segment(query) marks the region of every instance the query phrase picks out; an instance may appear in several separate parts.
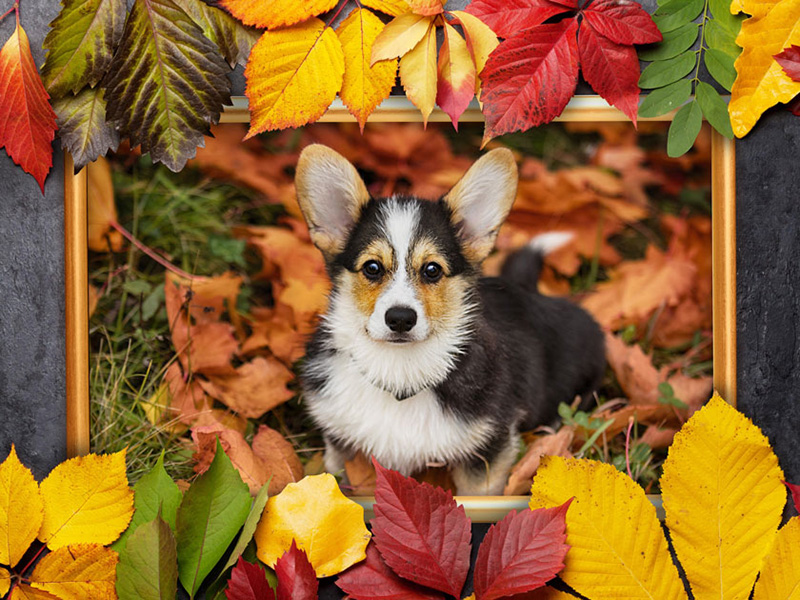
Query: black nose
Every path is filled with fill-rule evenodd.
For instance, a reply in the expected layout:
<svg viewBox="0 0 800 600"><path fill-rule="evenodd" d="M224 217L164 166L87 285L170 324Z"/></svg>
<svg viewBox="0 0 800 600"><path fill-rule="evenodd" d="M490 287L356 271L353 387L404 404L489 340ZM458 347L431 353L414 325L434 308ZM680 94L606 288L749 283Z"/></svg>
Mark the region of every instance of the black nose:
<svg viewBox="0 0 800 600"><path fill-rule="evenodd" d="M413 309L406 307L396 306L387 310L385 314L385 321L388 327L394 332L399 333L403 333L407 332L413 328L417 321L417 314Z"/></svg>

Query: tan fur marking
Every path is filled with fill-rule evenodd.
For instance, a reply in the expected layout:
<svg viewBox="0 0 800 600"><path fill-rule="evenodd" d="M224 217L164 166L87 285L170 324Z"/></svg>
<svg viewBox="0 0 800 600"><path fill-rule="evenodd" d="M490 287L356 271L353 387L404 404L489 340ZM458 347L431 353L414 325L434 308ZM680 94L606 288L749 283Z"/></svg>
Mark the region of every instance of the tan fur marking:
<svg viewBox="0 0 800 600"><path fill-rule="evenodd" d="M450 266L432 240L423 239L417 241L413 249L410 262L413 269L411 280L417 291L417 296L423 305L424 309L433 329L444 326L452 326L463 315L463 296L469 286L462 277L449 278ZM439 263L443 270L443 276L437 283L426 283L422 276L422 268L429 262Z"/></svg>
<svg viewBox="0 0 800 600"><path fill-rule="evenodd" d="M359 256L356 261L357 273L347 273L351 286L349 292L354 299L360 311L368 318L374 311L377 300L389 284L394 267L392 248L386 240L378 239L371 242ZM386 272L381 282L371 282L359 271L368 260L376 260L382 264Z"/></svg>

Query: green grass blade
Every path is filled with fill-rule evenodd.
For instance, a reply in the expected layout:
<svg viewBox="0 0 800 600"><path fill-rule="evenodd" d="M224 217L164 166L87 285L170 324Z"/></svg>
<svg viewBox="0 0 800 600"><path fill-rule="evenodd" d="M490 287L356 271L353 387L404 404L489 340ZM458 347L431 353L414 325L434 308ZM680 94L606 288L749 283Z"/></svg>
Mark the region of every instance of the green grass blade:
<svg viewBox="0 0 800 600"><path fill-rule="evenodd" d="M707 121L721 134L730 139L734 138L726 103L712 86L704 82L699 82L696 89L696 99Z"/></svg>
<svg viewBox="0 0 800 600"><path fill-rule="evenodd" d="M155 519L143 524L131 535L125 548L121 551L117 568L117 576L116 589L119 600L175 600L177 591L177 560L176 541L171 528L162 518L156 517Z"/></svg>
<svg viewBox="0 0 800 600"><path fill-rule="evenodd" d="M692 88L691 81L687 79L681 79L662 88L654 90L644 97L638 113L640 117L647 118L659 116L678 108L688 100L691 94Z"/></svg>
<svg viewBox="0 0 800 600"><path fill-rule="evenodd" d="M687 53L666 60L653 62L643 70L639 80L639 87L646 89L659 88L679 80L687 75L696 65L696 57L694 53Z"/></svg>
<svg viewBox="0 0 800 600"><path fill-rule="evenodd" d="M667 149L669 157L677 157L683 155L691 148L699 133L702 126L702 112L697 102L693 101L681 108L676 115L670 126L668 137Z"/></svg>

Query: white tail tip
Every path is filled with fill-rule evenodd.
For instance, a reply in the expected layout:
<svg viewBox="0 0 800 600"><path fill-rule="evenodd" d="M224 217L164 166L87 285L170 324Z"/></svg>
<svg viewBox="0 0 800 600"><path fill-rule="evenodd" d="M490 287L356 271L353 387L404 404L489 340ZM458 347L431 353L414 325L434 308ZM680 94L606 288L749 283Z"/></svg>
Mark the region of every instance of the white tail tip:
<svg viewBox="0 0 800 600"><path fill-rule="evenodd" d="M574 238L574 232L548 232L534 237L528 244L529 248L544 255L546 255L566 244Z"/></svg>

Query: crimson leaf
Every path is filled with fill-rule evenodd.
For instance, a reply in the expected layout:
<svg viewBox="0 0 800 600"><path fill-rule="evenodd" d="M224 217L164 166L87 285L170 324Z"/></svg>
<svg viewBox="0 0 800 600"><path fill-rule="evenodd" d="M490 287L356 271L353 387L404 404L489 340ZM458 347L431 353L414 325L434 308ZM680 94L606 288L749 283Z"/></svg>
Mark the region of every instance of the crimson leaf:
<svg viewBox="0 0 800 600"><path fill-rule="evenodd" d="M547 0L474 0L465 8L467 12L477 17L490 27L498 36L508 38L523 29L541 24L549 18L576 6L564 6L564 2L559 2ZM576 0L568 0L567 4L572 4Z"/></svg>
<svg viewBox="0 0 800 600"><path fill-rule="evenodd" d="M229 600L274 600L275 596L274 592L268 583L264 571L259 565L249 563L239 556L238 562L232 570L227 589L225 591L226 598Z"/></svg>
<svg viewBox="0 0 800 600"><path fill-rule="evenodd" d="M781 53L774 55L775 60L777 61L789 77L796 81L800 81L800 46L793 45L788 48L784 49Z"/></svg>
<svg viewBox="0 0 800 600"><path fill-rule="evenodd" d="M304 551L298 548L294 539L291 548L284 553L276 562L275 571L277 578L277 600L317 600L318 583L315 572Z"/></svg>
<svg viewBox="0 0 800 600"><path fill-rule="evenodd" d="M421 483L384 468L373 459L376 471L375 516L372 521L373 538L386 564L401 577L444 592L459 598L469 569L471 526L463 508L457 505L451 493L425 483Z"/></svg>
<svg viewBox="0 0 800 600"><path fill-rule="evenodd" d="M795 508L798 513L800 513L800 485L792 484L787 482L783 482L787 487L791 493Z"/></svg>
<svg viewBox="0 0 800 600"><path fill-rule="evenodd" d="M643 44L654 43L662 40L662 35L650 15L637 4L626 0L594 0L583 12L585 21L591 25L596 32L619 44Z"/></svg>

